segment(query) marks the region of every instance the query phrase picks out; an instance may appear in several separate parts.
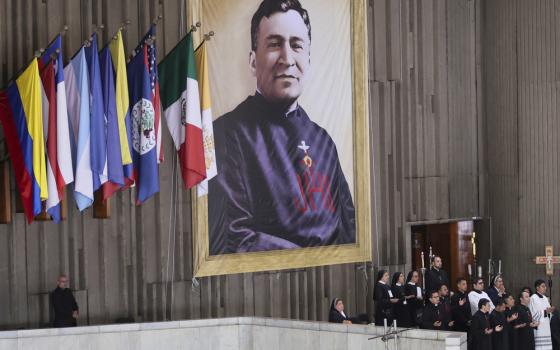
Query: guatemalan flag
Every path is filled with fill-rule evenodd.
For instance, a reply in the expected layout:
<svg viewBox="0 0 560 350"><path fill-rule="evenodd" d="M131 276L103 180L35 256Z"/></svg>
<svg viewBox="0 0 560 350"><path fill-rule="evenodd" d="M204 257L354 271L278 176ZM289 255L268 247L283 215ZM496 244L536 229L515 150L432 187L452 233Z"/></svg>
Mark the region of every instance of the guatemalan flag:
<svg viewBox="0 0 560 350"><path fill-rule="evenodd" d="M72 130L72 153L74 165L74 196L78 208L81 212L92 205L94 199L93 190L93 179L90 160L90 104L88 70L86 60L83 46L64 69L66 81L66 92L68 100L68 111L70 123Z"/></svg>
<svg viewBox="0 0 560 350"><path fill-rule="evenodd" d="M55 83L56 99L49 99L51 107L56 109L56 116L52 116L55 124L49 125L49 133L44 135L47 137L47 154L48 152L47 167L51 168L48 172L48 175L51 170L55 179L57 191L49 191L49 198L47 201L47 211L55 221L59 221L61 217L60 206L60 201L62 198L64 186L74 182L72 157L71 152L70 134L68 120L66 93L62 55L62 42L61 37L59 34L46 49L41 58L42 65L47 65L53 58L54 77Z"/></svg>
<svg viewBox="0 0 560 350"><path fill-rule="evenodd" d="M120 149L119 129L116 103L115 96L115 85L113 64L109 47L105 47L100 54L100 63L104 109L104 113L106 117L107 149L112 151L107 152L107 165L108 181L102 186L103 194L103 200L108 199L125 184L122 160Z"/></svg>
<svg viewBox="0 0 560 350"><path fill-rule="evenodd" d="M129 63L127 67L131 108L131 131L133 160L136 185L136 203L140 204L159 191L157 141L155 123L155 117L156 115L152 101L152 92L150 84L147 49L145 44L143 50L135 56Z"/></svg>
<svg viewBox="0 0 560 350"><path fill-rule="evenodd" d="M16 180L28 222L32 222L34 217L42 211L41 201L48 198L45 157L45 148L43 136L41 85L37 59L34 59L15 82L11 82L5 90L0 92L0 120L2 124L6 141Z"/></svg>
<svg viewBox="0 0 560 350"><path fill-rule="evenodd" d="M93 191L95 191L107 181L107 146L106 123L106 117L104 111L104 104L100 71L99 57L97 43L97 35L95 32L91 38L91 45L85 48L85 54L89 72L90 114L90 147L91 165L93 185Z"/></svg>

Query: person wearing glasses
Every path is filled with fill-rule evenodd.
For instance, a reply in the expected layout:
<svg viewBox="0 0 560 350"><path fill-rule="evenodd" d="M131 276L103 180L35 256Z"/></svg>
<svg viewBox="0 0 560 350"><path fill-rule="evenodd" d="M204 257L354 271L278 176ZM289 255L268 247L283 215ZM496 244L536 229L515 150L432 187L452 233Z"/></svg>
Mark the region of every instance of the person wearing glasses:
<svg viewBox="0 0 560 350"><path fill-rule="evenodd" d="M429 302L426 306L423 313L422 317L422 321L421 328L425 329L438 330L447 330L451 329L454 325L454 321L447 318L445 314L441 309L440 298L439 292L435 291L430 293Z"/></svg>
<svg viewBox="0 0 560 350"><path fill-rule="evenodd" d="M468 295L468 297L471 309L471 314L474 315L479 309L479 302L481 299L485 299L489 300L489 314L493 311L495 307L487 293L484 290L484 282L483 278L479 277L474 280L473 285L473 289Z"/></svg>

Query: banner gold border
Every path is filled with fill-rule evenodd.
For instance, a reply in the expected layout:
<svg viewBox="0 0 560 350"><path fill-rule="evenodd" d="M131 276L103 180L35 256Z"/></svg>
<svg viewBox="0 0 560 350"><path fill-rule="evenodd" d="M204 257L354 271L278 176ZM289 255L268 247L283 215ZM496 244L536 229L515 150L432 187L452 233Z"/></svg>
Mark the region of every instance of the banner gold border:
<svg viewBox="0 0 560 350"><path fill-rule="evenodd" d="M351 4L352 46L353 125L354 183L357 242L353 244L261 252L226 254L209 256L208 215L208 205L206 196L198 198L194 189L191 193L192 203L193 255L193 275L197 277L274 270L291 269L315 266L372 261L371 242L371 195L369 119L367 22L367 0L352 0ZM192 4L197 1L188 1Z"/></svg>

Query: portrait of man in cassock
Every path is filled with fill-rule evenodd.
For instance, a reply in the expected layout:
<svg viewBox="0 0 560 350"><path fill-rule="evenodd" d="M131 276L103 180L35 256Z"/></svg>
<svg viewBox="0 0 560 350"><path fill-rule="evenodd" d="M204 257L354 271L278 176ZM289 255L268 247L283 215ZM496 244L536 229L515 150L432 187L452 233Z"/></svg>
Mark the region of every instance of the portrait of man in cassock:
<svg viewBox="0 0 560 350"><path fill-rule="evenodd" d="M255 252L356 243L355 211L351 191L341 167L336 144L328 133L309 116L300 101L310 70L312 33L310 15L298 0L263 0L253 14L251 22L251 50L249 56L249 68L256 79L254 92L232 110L214 121L214 133L218 175L209 182L208 213L210 255L246 252Z"/></svg>

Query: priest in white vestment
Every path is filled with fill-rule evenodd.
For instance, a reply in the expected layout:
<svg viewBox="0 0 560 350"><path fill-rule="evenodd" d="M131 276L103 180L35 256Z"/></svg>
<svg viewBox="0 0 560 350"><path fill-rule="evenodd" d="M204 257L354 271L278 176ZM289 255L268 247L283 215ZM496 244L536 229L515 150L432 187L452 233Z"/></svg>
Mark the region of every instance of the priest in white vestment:
<svg viewBox="0 0 560 350"><path fill-rule="evenodd" d="M533 320L540 322L539 326L534 330L535 340L535 350L552 350L552 344L550 328L550 318L554 309L550 304L548 299L545 294L547 289L546 284L544 280L537 280L535 283L536 293L531 296L529 307L533 318Z"/></svg>
<svg viewBox="0 0 560 350"><path fill-rule="evenodd" d="M480 277L474 280L473 285L473 289L468 295L468 297L471 309L471 314L474 315L479 309L478 304L480 300L484 298L490 300L489 304L490 308L489 314L493 311L495 307L490 298L486 292L484 292L484 279Z"/></svg>

